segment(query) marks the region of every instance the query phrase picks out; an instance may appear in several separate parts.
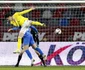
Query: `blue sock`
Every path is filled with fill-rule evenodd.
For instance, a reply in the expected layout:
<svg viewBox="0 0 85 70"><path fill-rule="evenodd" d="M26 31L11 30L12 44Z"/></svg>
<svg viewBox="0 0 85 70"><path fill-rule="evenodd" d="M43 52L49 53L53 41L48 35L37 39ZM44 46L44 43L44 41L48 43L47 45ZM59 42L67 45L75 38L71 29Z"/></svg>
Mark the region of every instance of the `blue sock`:
<svg viewBox="0 0 85 70"><path fill-rule="evenodd" d="M27 50L25 51L29 58L32 59L32 56L29 50Z"/></svg>
<svg viewBox="0 0 85 70"><path fill-rule="evenodd" d="M43 53L40 48L39 49L38 47L34 49L40 53L40 55L43 55Z"/></svg>

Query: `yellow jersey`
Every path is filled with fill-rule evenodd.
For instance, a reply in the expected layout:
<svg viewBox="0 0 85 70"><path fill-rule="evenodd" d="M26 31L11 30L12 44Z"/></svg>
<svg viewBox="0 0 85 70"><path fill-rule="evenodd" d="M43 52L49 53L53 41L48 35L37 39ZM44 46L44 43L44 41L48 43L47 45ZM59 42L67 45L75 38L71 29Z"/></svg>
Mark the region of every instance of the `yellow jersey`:
<svg viewBox="0 0 85 70"><path fill-rule="evenodd" d="M21 12L17 12L12 16L14 20L10 21L11 24L15 26L19 26L18 27L23 25L26 20L28 20L28 18L22 16L22 15L27 13L33 10L31 9L27 9L29 10L25 10Z"/></svg>

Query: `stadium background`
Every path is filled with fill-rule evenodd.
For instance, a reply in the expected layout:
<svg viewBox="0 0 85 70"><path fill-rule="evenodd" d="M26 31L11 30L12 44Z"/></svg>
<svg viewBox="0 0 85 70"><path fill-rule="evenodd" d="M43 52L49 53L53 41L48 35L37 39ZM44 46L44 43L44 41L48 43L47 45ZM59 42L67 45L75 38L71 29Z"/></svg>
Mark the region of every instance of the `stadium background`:
<svg viewBox="0 0 85 70"><path fill-rule="evenodd" d="M42 39L40 36L40 41L47 41L45 42L54 41L52 42L57 41L85 41L84 36L85 28L84 30L85 22L85 7L81 7L83 6L85 6L84 2L83 4L79 3L73 4L71 3L67 4L63 3L59 4L54 3L50 4L30 4L32 3L28 4L20 4L16 3L18 4L0 4L0 7L5 7L9 6L10 7L14 7L14 9L12 8L0 8L0 41L17 41L16 35L17 35L14 31L14 35L15 33L14 38L12 34L13 33L8 33L7 30L13 26L8 24L10 23L6 21L4 17L7 12L14 13L12 12L21 11L25 8L24 7L25 7L29 8L29 7L33 5L33 6L46 7L48 8L37 9L25 15L23 15L27 17L31 20L34 20L39 21L46 24L47 27L37 27L42 36ZM62 34L60 35L56 35L53 33L56 28L61 28L62 30ZM63 7L67 7L65 6L69 6L68 8L63 8ZM74 8L69 8L70 6L73 7ZM24 8L20 8L19 10L19 7L23 7ZM55 8L56 7L60 7L62 8ZM78 7L79 5L80 7ZM53 6L54 8L52 8ZM12 37L9 37L10 36Z"/></svg>
<svg viewBox="0 0 85 70"><path fill-rule="evenodd" d="M8 29L14 27L8 23L10 22L5 19L5 14L8 12L13 13L17 11L21 11L25 9L27 9L31 6L39 7L41 8L37 8L30 13L23 15L29 18L31 20L39 21L46 24L46 27L37 27L39 31L40 47L45 53L48 56L54 52L55 47L56 47L57 53L57 55L55 55L54 59L51 63L53 62L53 65L84 65L85 61L84 63L85 55L81 53L83 52L84 53L85 48L81 48L85 46L84 40L85 42L85 28L84 30L85 24L85 3L8 3L4 3L0 4L0 43L1 47L0 52L1 52L0 54L1 58L0 56L2 62L0 62L0 65L14 65L16 60L17 60L16 55L12 55L14 54L12 53L16 46L18 31L16 31L8 32ZM55 35L54 32L56 28L61 28L62 30L62 34L60 35ZM72 44L71 48L70 48L62 53L59 52L64 50L61 48L65 47L65 46L67 47ZM72 58L76 61L71 61L70 57L71 58L74 57L73 54L74 52L76 58ZM23 60L22 60L21 65L27 63ZM76 51L77 50L75 49L80 49L75 54L74 51ZM28 59L26 59L28 57L25 57L26 61L28 62ZM47 64L51 64L50 63L50 61L49 60ZM73 53L71 54L69 52L69 51ZM74 49L73 52L71 50ZM45 46L46 48L46 49L44 48ZM59 50L60 48L62 49L60 50ZM31 53L34 54L34 53L35 52ZM5 60L8 59L8 61ZM63 61L67 60L66 61L66 62ZM8 48L5 47L7 46ZM15 60L12 59L14 58ZM63 62L60 61L62 60ZM55 64L54 61L56 62ZM54 56L53 54L52 56ZM10 60L9 58L10 56ZM11 63L10 61L11 59ZM67 62L68 60L68 64ZM75 48L76 47L78 48ZM30 66L30 63L29 64Z"/></svg>

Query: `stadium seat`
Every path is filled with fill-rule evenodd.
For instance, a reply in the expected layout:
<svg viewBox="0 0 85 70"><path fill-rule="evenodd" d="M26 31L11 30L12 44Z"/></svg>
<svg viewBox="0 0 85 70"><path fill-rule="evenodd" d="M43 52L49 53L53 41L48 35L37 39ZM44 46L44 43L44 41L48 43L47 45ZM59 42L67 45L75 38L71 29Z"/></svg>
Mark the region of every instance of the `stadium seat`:
<svg viewBox="0 0 85 70"><path fill-rule="evenodd" d="M70 26L79 26L80 24L80 20L76 18L72 18L70 21Z"/></svg>
<svg viewBox="0 0 85 70"><path fill-rule="evenodd" d="M39 18L40 16L40 11L36 10L32 12L32 17L35 18Z"/></svg>
<svg viewBox="0 0 85 70"><path fill-rule="evenodd" d="M53 15L54 18L58 18L62 17L62 12L57 10L56 10Z"/></svg>

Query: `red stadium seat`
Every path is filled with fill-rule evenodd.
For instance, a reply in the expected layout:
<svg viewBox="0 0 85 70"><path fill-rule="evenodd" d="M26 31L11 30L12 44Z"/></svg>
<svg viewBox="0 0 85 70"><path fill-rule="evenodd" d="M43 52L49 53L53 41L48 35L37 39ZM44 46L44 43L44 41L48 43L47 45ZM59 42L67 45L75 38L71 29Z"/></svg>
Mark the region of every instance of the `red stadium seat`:
<svg viewBox="0 0 85 70"><path fill-rule="evenodd" d="M53 17L57 18L62 17L62 14L61 13L63 12L56 10L54 13Z"/></svg>
<svg viewBox="0 0 85 70"><path fill-rule="evenodd" d="M41 17L40 16L40 11L36 10L32 12L32 17L37 18Z"/></svg>
<svg viewBox="0 0 85 70"><path fill-rule="evenodd" d="M66 12L66 9L62 9L64 8L55 10L53 17L62 17L63 15L62 14L65 10Z"/></svg>
<svg viewBox="0 0 85 70"><path fill-rule="evenodd" d="M72 18L70 21L70 26L79 26L80 24L80 23L79 19L75 18Z"/></svg>

